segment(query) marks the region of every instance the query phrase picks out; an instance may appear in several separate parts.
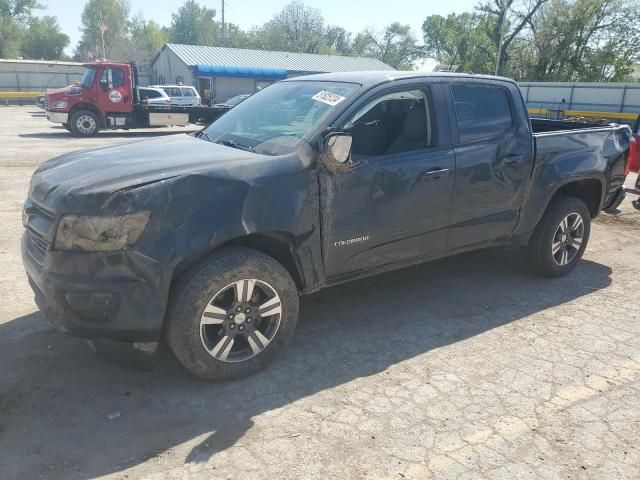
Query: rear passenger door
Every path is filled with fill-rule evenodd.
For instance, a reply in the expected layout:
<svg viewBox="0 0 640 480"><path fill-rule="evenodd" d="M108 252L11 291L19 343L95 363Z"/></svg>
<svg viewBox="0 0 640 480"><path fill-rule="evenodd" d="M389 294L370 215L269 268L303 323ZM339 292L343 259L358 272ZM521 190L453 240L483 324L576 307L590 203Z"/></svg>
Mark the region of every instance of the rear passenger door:
<svg viewBox="0 0 640 480"><path fill-rule="evenodd" d="M457 142L455 149L456 161L456 170L450 229L447 249L452 250L499 239L510 235L518 219L525 188L532 169L533 155L533 145L528 116L516 86L506 82L502 83L474 82L466 80L452 83L450 87L453 107L456 114Z"/></svg>
<svg viewBox="0 0 640 480"><path fill-rule="evenodd" d="M326 275L331 278L343 277L356 272L369 270L408 259L441 255L446 250L446 230L448 226L455 166L453 147L448 139L446 105L444 101L445 86L411 82L403 85L387 86L378 89L346 112L335 127L352 134L352 161L346 171L332 172L325 169L320 170L322 192L323 250Z"/></svg>
<svg viewBox="0 0 640 480"><path fill-rule="evenodd" d="M196 93L194 88L189 87L181 87L182 93L184 100L184 104L191 106L196 106L200 104L200 100Z"/></svg>
<svg viewBox="0 0 640 480"><path fill-rule="evenodd" d="M179 87L167 87L162 89L166 92L165 93L170 97L171 104L178 105L185 105L185 100Z"/></svg>

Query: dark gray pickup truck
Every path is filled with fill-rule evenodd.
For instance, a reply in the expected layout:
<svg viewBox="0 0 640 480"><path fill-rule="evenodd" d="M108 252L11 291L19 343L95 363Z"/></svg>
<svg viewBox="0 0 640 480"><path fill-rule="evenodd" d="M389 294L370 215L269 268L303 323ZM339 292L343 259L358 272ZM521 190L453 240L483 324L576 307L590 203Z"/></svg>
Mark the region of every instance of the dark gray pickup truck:
<svg viewBox="0 0 640 480"><path fill-rule="evenodd" d="M295 331L299 295L364 276L462 252L498 245L521 244L534 271L547 276L566 275L579 261L587 245L592 217L620 203L631 131L625 126L584 128L541 120L531 121L517 85L509 79L468 75L372 72L315 75L283 81L258 92L196 135L179 135L80 151L49 160L34 173L24 211L23 260L41 312L62 330L78 336L152 346L163 337L184 367L207 380L237 377L259 370L281 352Z"/></svg>

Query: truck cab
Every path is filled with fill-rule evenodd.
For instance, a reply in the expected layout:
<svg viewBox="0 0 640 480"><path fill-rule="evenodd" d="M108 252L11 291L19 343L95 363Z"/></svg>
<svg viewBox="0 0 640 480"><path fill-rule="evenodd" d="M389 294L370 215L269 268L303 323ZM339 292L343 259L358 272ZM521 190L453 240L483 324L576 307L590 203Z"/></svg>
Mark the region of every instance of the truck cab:
<svg viewBox="0 0 640 480"><path fill-rule="evenodd" d="M104 62L97 62L84 65L86 69L79 84L47 92L47 98L45 102L48 120L58 123L62 123L64 127L73 132L84 135L93 134L103 127L115 126L126 124L127 118L131 116L134 110L133 65Z"/></svg>

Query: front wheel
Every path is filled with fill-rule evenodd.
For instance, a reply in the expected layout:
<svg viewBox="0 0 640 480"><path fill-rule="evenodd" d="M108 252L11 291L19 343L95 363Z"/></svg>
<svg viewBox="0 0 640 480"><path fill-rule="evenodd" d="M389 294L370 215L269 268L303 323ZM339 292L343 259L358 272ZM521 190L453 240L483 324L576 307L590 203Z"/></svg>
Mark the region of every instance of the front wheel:
<svg viewBox="0 0 640 480"><path fill-rule="evenodd" d="M586 248L590 233L590 213L585 203L581 200L574 197L560 196L551 203L537 227L526 249L529 264L535 273L549 277L558 277L568 274L579 262Z"/></svg>
<svg viewBox="0 0 640 480"><path fill-rule="evenodd" d="M97 115L88 110L79 110L72 115L70 125L71 132L74 136L83 137L87 137L95 135L99 130L99 121Z"/></svg>
<svg viewBox="0 0 640 480"><path fill-rule="evenodd" d="M217 380L237 378L256 372L271 362L285 347L293 335L298 317L298 293L295 283L285 268L272 258L257 251L241 248L224 249L181 279L175 289L167 320L166 333L167 342L177 358L189 371L207 380Z"/></svg>

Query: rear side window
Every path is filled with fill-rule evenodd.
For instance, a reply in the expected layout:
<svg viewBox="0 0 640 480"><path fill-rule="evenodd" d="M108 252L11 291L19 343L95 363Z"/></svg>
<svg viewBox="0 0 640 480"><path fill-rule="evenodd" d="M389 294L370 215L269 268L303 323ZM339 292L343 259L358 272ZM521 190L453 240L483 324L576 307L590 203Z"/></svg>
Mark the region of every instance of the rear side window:
<svg viewBox="0 0 640 480"><path fill-rule="evenodd" d="M507 131L513 124L512 115L507 92L500 87L463 85L452 85L451 89L454 101L460 140L462 143L485 138L495 137Z"/></svg>
<svg viewBox="0 0 640 480"><path fill-rule="evenodd" d="M183 96L188 97L194 97L196 96L194 90L190 88L182 88Z"/></svg>
<svg viewBox="0 0 640 480"><path fill-rule="evenodd" d="M168 96L173 97L181 97L182 95L180 88L172 87L165 87L163 89Z"/></svg>

